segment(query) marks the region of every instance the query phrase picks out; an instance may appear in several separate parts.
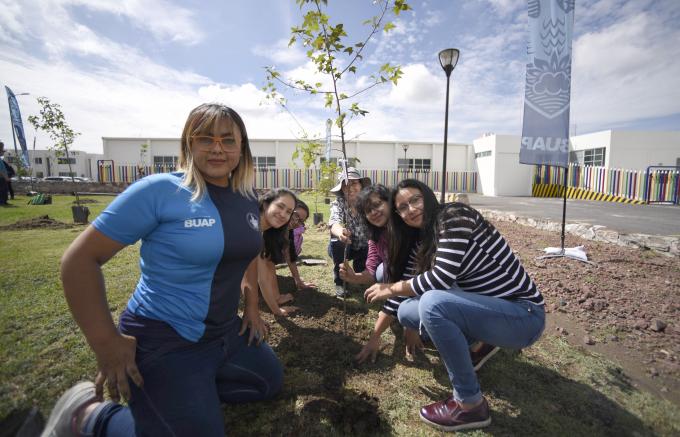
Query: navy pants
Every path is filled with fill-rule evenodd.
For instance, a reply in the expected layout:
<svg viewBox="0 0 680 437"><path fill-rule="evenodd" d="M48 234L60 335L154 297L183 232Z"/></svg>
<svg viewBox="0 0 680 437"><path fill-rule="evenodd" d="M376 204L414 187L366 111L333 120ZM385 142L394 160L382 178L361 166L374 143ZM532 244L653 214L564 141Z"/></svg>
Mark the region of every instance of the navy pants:
<svg viewBox="0 0 680 437"><path fill-rule="evenodd" d="M328 254L333 259L334 267L333 274L334 272L334 283L341 286L343 282L339 275L339 268L344 259L344 254L346 245L335 238L331 238L328 248ZM365 265L368 252L368 247L357 250L349 246L347 255L347 259L353 261L353 268L356 273L359 273L365 270Z"/></svg>
<svg viewBox="0 0 680 437"><path fill-rule="evenodd" d="M144 380L143 388L139 388L130 379L131 397L128 408L113 402L104 402L89 416L83 428L83 435L102 436L225 436L225 428L221 404L259 401L271 398L279 392L282 386L283 372L282 366L272 349L265 343L247 346L248 331L241 336L235 331L228 334L224 338L200 343L167 352L163 351L162 344L138 344L136 361Z"/></svg>

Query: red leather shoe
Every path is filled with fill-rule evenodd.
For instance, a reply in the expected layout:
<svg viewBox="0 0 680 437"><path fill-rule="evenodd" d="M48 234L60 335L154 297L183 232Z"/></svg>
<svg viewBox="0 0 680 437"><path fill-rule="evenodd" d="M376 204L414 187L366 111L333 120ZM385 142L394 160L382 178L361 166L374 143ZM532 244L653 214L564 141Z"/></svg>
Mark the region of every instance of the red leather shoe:
<svg viewBox="0 0 680 437"><path fill-rule="evenodd" d="M426 423L444 431L455 431L467 429L480 428L488 426L491 422L488 404L485 398L482 398L482 403L470 410L463 410L457 402L451 396L450 398L422 407L420 411L420 417Z"/></svg>

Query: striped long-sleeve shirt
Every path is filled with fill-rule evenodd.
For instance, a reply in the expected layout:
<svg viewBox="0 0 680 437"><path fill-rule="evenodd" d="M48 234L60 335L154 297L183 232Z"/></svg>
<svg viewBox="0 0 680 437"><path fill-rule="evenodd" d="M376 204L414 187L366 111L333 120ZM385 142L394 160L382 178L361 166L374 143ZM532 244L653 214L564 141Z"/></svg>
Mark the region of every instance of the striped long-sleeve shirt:
<svg viewBox="0 0 680 437"><path fill-rule="evenodd" d="M394 296L387 299L382 307L382 311L391 316L397 317L398 308L402 302L410 298L410 296ZM406 267L402 276L402 280L408 280L414 277L416 269L416 263L415 259L416 251L415 249L411 251Z"/></svg>
<svg viewBox="0 0 680 437"><path fill-rule="evenodd" d="M417 275L410 279L411 286L418 296L430 290L447 290L456 285L465 291L507 299L525 299L541 306L544 302L542 296L505 240L495 228L485 220L479 212L469 206L458 203L452 203L444 206L440 213L441 226L433 265L431 269Z"/></svg>

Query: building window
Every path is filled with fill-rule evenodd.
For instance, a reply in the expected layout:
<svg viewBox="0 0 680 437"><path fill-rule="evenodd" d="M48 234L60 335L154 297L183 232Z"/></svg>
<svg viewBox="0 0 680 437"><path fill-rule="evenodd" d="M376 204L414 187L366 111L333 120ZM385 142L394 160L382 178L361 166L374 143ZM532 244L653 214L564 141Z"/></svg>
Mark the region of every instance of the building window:
<svg viewBox="0 0 680 437"><path fill-rule="evenodd" d="M61 157L57 159L58 164L74 164L76 163L76 159L74 158L61 158ZM68 176L68 175L69 174L65 175Z"/></svg>
<svg viewBox="0 0 680 437"><path fill-rule="evenodd" d="M414 158L412 159L398 159L398 170L407 171L431 171L431 159L424 159Z"/></svg>
<svg viewBox="0 0 680 437"><path fill-rule="evenodd" d="M570 152L570 163L578 163L579 165L594 166L605 166L605 156L606 148L597 148L574 151Z"/></svg>
<svg viewBox="0 0 680 437"><path fill-rule="evenodd" d="M36 177L38 178L42 178L44 177L44 173L42 171L38 171L37 173L36 171Z"/></svg>
<svg viewBox="0 0 680 437"><path fill-rule="evenodd" d="M173 171L176 169L178 161L178 156L154 156L154 167L156 172L168 172Z"/></svg>
<svg viewBox="0 0 680 437"><path fill-rule="evenodd" d="M73 177L77 176L77 173L75 172L59 172L59 176Z"/></svg>
<svg viewBox="0 0 680 437"><path fill-rule="evenodd" d="M261 169L272 169L276 167L276 158L271 156L253 156L254 163L256 168Z"/></svg>
<svg viewBox="0 0 680 437"><path fill-rule="evenodd" d="M37 164L42 164L42 157L38 157L34 158L34 163Z"/></svg>
<svg viewBox="0 0 680 437"><path fill-rule="evenodd" d="M491 156L493 151L489 150L487 151L486 151L475 153L475 158L479 158Z"/></svg>

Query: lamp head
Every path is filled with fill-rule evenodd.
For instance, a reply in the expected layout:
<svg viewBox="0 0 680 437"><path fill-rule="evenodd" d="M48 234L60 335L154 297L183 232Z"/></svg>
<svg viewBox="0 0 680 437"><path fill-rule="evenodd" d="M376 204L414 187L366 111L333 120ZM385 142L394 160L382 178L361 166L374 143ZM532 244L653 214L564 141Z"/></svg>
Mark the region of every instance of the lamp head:
<svg viewBox="0 0 680 437"><path fill-rule="evenodd" d="M454 48L449 48L443 50L439 52L439 57L440 63L445 72L448 77L451 73L455 67L458 61L459 57L459 50Z"/></svg>
<svg viewBox="0 0 680 437"><path fill-rule="evenodd" d="M408 150L409 146L408 144L404 144L403 143L402 148L405 152Z"/></svg>

